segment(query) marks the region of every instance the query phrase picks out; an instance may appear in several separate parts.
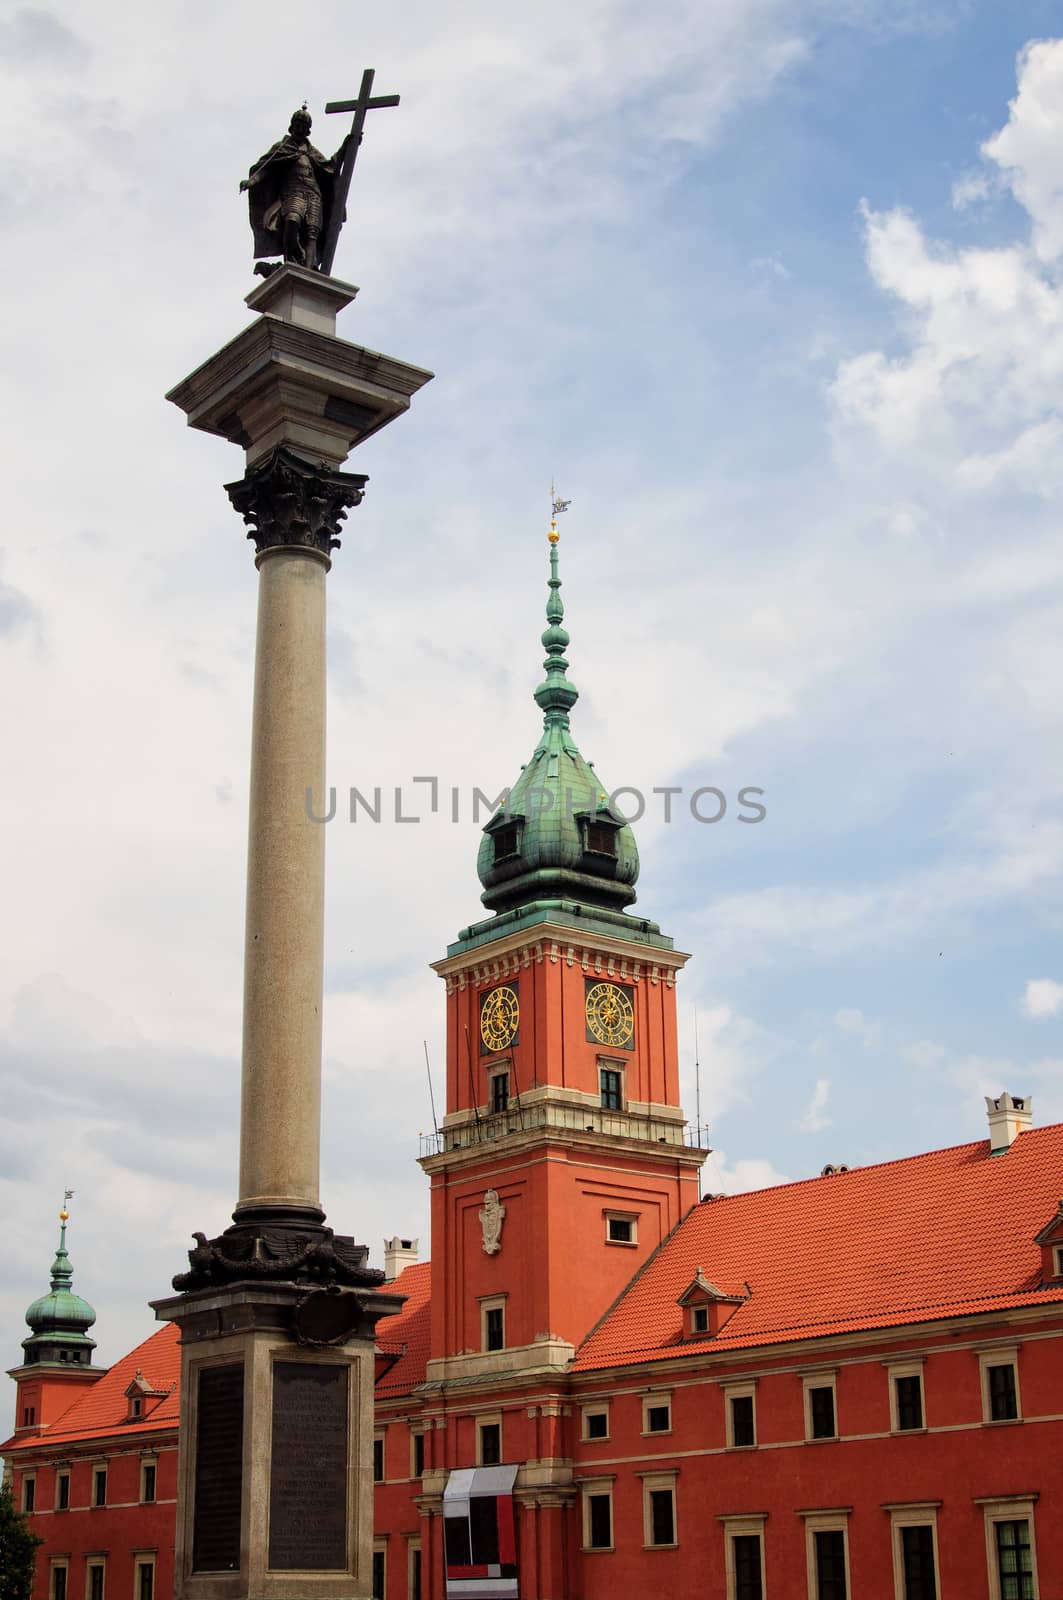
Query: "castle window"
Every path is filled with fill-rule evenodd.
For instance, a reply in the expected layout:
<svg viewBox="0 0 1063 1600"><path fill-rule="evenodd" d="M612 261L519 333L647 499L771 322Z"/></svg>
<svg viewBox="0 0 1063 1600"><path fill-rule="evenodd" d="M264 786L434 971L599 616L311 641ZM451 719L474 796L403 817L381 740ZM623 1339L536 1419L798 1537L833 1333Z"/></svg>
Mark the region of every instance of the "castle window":
<svg viewBox="0 0 1063 1600"><path fill-rule="evenodd" d="M491 1091L491 1112L500 1113L507 1111L509 1104L509 1071L500 1071L492 1074L490 1079Z"/></svg>
<svg viewBox="0 0 1063 1600"><path fill-rule="evenodd" d="M69 1508L70 1500L70 1471L59 1471L56 1476L56 1488L55 1505L57 1510L65 1510Z"/></svg>
<svg viewBox="0 0 1063 1600"><path fill-rule="evenodd" d="M805 1423L805 1436L807 1441L833 1439L837 1437L835 1378L833 1373L820 1372L812 1376L806 1376L803 1380Z"/></svg>
<svg viewBox="0 0 1063 1600"><path fill-rule="evenodd" d="M88 1563L87 1569L86 1600L104 1600L104 1564L97 1561Z"/></svg>
<svg viewBox="0 0 1063 1600"><path fill-rule="evenodd" d="M68 1566L66 1561L52 1563L51 1569L50 1600L67 1600L68 1586Z"/></svg>
<svg viewBox="0 0 1063 1600"><path fill-rule="evenodd" d="M26 1406L23 1411L23 1428L35 1425L35 1406Z"/></svg>
<svg viewBox="0 0 1063 1600"><path fill-rule="evenodd" d="M105 1506L107 1501L107 1467L99 1467L94 1469L93 1476L93 1506L98 1507Z"/></svg>
<svg viewBox="0 0 1063 1600"><path fill-rule="evenodd" d="M478 1466L498 1466L502 1458L501 1433L501 1421L479 1419L477 1423Z"/></svg>
<svg viewBox="0 0 1063 1600"><path fill-rule="evenodd" d="M599 1551L613 1549L612 1485L613 1477L584 1480L581 1486L583 1530L583 1549Z"/></svg>
<svg viewBox="0 0 1063 1600"><path fill-rule="evenodd" d="M373 1481L377 1483L383 1482L385 1477L384 1436L380 1434L373 1439Z"/></svg>
<svg viewBox="0 0 1063 1600"><path fill-rule="evenodd" d="M497 1296L481 1300L481 1347L484 1352L499 1351L505 1349L505 1296Z"/></svg>
<svg viewBox="0 0 1063 1600"><path fill-rule="evenodd" d="M643 1474L644 1546L648 1548L670 1547L676 1545L675 1472Z"/></svg>
<svg viewBox="0 0 1063 1600"><path fill-rule="evenodd" d="M582 1435L584 1440L605 1440L609 1438L609 1413L607 1409L599 1407L584 1407L582 1413L582 1422L583 1426Z"/></svg>
<svg viewBox="0 0 1063 1600"><path fill-rule="evenodd" d="M154 1589L155 1567L154 1558L137 1560L136 1569L135 1600L154 1600Z"/></svg>
<svg viewBox="0 0 1063 1600"><path fill-rule="evenodd" d="M643 1399L643 1434L667 1433L671 1431L671 1397L650 1396Z"/></svg>
<svg viewBox="0 0 1063 1600"><path fill-rule="evenodd" d="M979 1500L984 1509L990 1600L1035 1600L1040 1591L1038 1585L1034 1514L1034 1496L1021 1496Z"/></svg>
<svg viewBox="0 0 1063 1600"><path fill-rule="evenodd" d="M764 1600L764 1565L763 1534L765 1518L761 1513L744 1516L722 1516L725 1544L726 1600Z"/></svg>
<svg viewBox="0 0 1063 1600"><path fill-rule="evenodd" d="M423 1432L416 1432L411 1435L412 1463L412 1476L416 1478L423 1476L425 1463L425 1437Z"/></svg>
<svg viewBox="0 0 1063 1600"><path fill-rule="evenodd" d="M422 1590L422 1551L420 1542L411 1542L408 1546L408 1600L421 1600Z"/></svg>
<svg viewBox="0 0 1063 1600"><path fill-rule="evenodd" d="M617 855L617 829L612 825L588 821L586 825L585 850L589 853L597 854L615 859Z"/></svg>
<svg viewBox="0 0 1063 1600"><path fill-rule="evenodd" d="M979 1356L984 1422L1002 1422L1018 1420L1021 1414L1018 1377L1018 1347L999 1348L980 1352Z"/></svg>
<svg viewBox="0 0 1063 1600"><path fill-rule="evenodd" d="M23 1479L22 1492L22 1509L24 1513L32 1513L35 1508L35 1477L28 1476Z"/></svg>
<svg viewBox="0 0 1063 1600"><path fill-rule="evenodd" d="M495 863L509 858L516 857L519 853L519 830L517 824L513 823L504 826L495 831L493 836L494 846L494 859Z"/></svg>
<svg viewBox="0 0 1063 1600"><path fill-rule="evenodd" d="M382 1544L375 1544L372 1554L372 1600L385 1600L386 1592L386 1547Z"/></svg>
<svg viewBox="0 0 1063 1600"><path fill-rule="evenodd" d="M143 1400L138 1395L130 1398L129 1414L131 1419L136 1419L141 1417Z"/></svg>
<svg viewBox="0 0 1063 1600"><path fill-rule="evenodd" d="M751 1448L756 1444L755 1429L754 1398L752 1393L746 1394L732 1394L728 1396L729 1416L729 1444L731 1448Z"/></svg>
<svg viewBox="0 0 1063 1600"><path fill-rule="evenodd" d="M606 1240L609 1244L633 1246L637 1244L637 1215L617 1212L606 1212Z"/></svg>
<svg viewBox="0 0 1063 1600"><path fill-rule="evenodd" d="M696 1334L701 1334L709 1332L709 1311L706 1305L691 1307L691 1331Z"/></svg>
<svg viewBox="0 0 1063 1600"><path fill-rule="evenodd" d="M623 1073L618 1069L601 1067L599 1073L601 1108L608 1110L623 1111Z"/></svg>
<svg viewBox="0 0 1063 1600"><path fill-rule="evenodd" d="M156 1498L156 1482L157 1472L156 1463L152 1461L144 1461L141 1468L141 1491L140 1498L142 1503L153 1503Z"/></svg>

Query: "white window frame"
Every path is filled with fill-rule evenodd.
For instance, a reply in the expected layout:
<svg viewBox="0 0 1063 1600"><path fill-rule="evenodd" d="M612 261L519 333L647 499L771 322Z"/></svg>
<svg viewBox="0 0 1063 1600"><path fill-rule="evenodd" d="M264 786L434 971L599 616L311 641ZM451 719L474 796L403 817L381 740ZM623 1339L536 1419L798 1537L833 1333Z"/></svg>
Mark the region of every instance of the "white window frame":
<svg viewBox="0 0 1063 1600"><path fill-rule="evenodd" d="M802 1374L805 1443L821 1444L836 1441L841 1437L840 1433L837 1394L837 1368L831 1368L809 1373ZM818 1388L830 1388L833 1392L834 1434L825 1436L815 1437L812 1430L812 1415L811 1390Z"/></svg>
<svg viewBox="0 0 1063 1600"><path fill-rule="evenodd" d="M412 1537L407 1539L406 1567L407 1571L407 1592L408 1600L420 1600L420 1588L414 1586L415 1553L419 1558L422 1554L422 1546L420 1537ZM423 1557L422 1559L422 1583L423 1581Z"/></svg>
<svg viewBox="0 0 1063 1600"><path fill-rule="evenodd" d="M488 1095L487 1110L489 1115L507 1115L512 1107L513 1096L512 1089L512 1061L508 1058L498 1060L493 1060L487 1072L488 1082ZM494 1080L503 1076L507 1079L507 1106L505 1110L496 1111L494 1106L495 1092L495 1085Z"/></svg>
<svg viewBox="0 0 1063 1600"><path fill-rule="evenodd" d="M759 1539L760 1557L760 1574L762 1595L767 1598L765 1542L766 1513L739 1515L722 1514L718 1518L722 1525L725 1543L725 1562L726 1600L736 1600L736 1589L737 1579L735 1567L733 1541L735 1537L755 1536Z"/></svg>
<svg viewBox="0 0 1063 1600"><path fill-rule="evenodd" d="M615 1511L613 1491L616 1475L601 1475L593 1478L581 1479L579 1483L581 1498L581 1552L591 1554L605 1554L615 1550ZM610 1543L605 1546L595 1546L590 1543L591 1525L590 1500L592 1496L608 1496L610 1508Z"/></svg>
<svg viewBox="0 0 1063 1600"><path fill-rule="evenodd" d="M71 1500L70 1496L72 1475L70 1467L56 1468L54 1492L54 1507L55 1511L71 1509ZM66 1482L66 1506L60 1506L60 1483L64 1478Z"/></svg>
<svg viewBox="0 0 1063 1600"><path fill-rule="evenodd" d="M589 1402L581 1405L581 1442L600 1443L607 1442L611 1437L611 1412L609 1400L604 1400L599 1402ZM606 1431L603 1435L592 1436L588 1431L588 1418L592 1415L604 1415L606 1420Z"/></svg>
<svg viewBox="0 0 1063 1600"><path fill-rule="evenodd" d="M725 1414L726 1446L727 1450L752 1450L758 1448L759 1442L757 1426L756 1392L757 1380L753 1379L746 1382L724 1383L723 1387ZM736 1445L734 1439L731 1400L749 1397L753 1403L753 1425L754 1441L752 1445Z"/></svg>
<svg viewBox="0 0 1063 1600"><path fill-rule="evenodd" d="M639 1213L616 1209L604 1209L603 1213L605 1232L605 1241L607 1245L618 1248L636 1248L638 1244L638 1231ZM610 1225L614 1221L630 1224L630 1237L626 1239L612 1238L610 1234Z"/></svg>
<svg viewBox="0 0 1063 1600"><path fill-rule="evenodd" d="M106 1576L106 1560L103 1555L97 1556L87 1556L86 1561L85 1586L85 1600L91 1600L92 1594L91 1572L95 1569L99 1569L103 1575L101 1582L101 1600L106 1600L107 1589Z"/></svg>
<svg viewBox="0 0 1063 1600"><path fill-rule="evenodd" d="M133 1583L132 1600L140 1600L142 1583L141 1572L143 1568L148 1567L152 1568L152 1600L159 1600L156 1582L156 1558L155 1553L149 1554L134 1554Z"/></svg>
<svg viewBox="0 0 1063 1600"><path fill-rule="evenodd" d="M892 1434L913 1434L927 1432L926 1396L924 1378L925 1358L917 1358L912 1360L886 1363L889 1386L890 1428ZM897 1379L915 1377L919 1380L921 1424L918 1429L901 1429L899 1425L899 1405L896 1384Z"/></svg>
<svg viewBox="0 0 1063 1600"><path fill-rule="evenodd" d="M140 1487L139 1492L140 1504L156 1504L159 1498L158 1459L154 1454L142 1458L140 1464ZM155 1469L153 1483L154 1492L150 1500L145 1499L145 1477L147 1468Z"/></svg>
<svg viewBox="0 0 1063 1600"><path fill-rule="evenodd" d="M507 1326L506 1305L508 1296L503 1293L480 1298L480 1316L481 1354L496 1355L507 1348ZM492 1310L500 1310L502 1314L502 1344L497 1350L489 1350L487 1339L487 1313Z"/></svg>
<svg viewBox="0 0 1063 1600"><path fill-rule="evenodd" d="M504 1449L503 1420L502 1411L497 1411L477 1414L475 1418L476 1440L476 1466L485 1466L482 1456L482 1442L483 1428L497 1426L499 1430L499 1464L505 1460Z"/></svg>
<svg viewBox="0 0 1063 1600"><path fill-rule="evenodd" d="M56 1593L55 1574L59 1569L65 1572L64 1591L67 1600L72 1600L70 1592L70 1559L67 1555L51 1559L49 1565L48 1600L56 1600Z"/></svg>
<svg viewBox="0 0 1063 1600"><path fill-rule="evenodd" d="M679 1538L676 1489L678 1469L638 1473L642 1480L643 1518L643 1548L648 1551L667 1550L678 1548ZM672 1499L672 1510L673 1538L670 1543L658 1544L652 1542L652 1492L669 1491Z"/></svg>
<svg viewBox="0 0 1063 1600"><path fill-rule="evenodd" d="M1001 1522L1027 1520L1029 1524L1032 1574L1035 1600L1040 1596L1036 1542L1035 1506L1038 1498L1037 1493L1011 1497L976 1498L975 1503L982 1506L984 1515L989 1600L1001 1600L996 1535L996 1525Z"/></svg>
<svg viewBox="0 0 1063 1600"><path fill-rule="evenodd" d="M598 1056L597 1060L598 1082L597 1109L601 1112L619 1115L627 1112L628 1106L626 1075L627 1060L623 1058L610 1058ZM619 1108L607 1107L602 1103L602 1082L601 1075L604 1070L619 1074L621 1103Z"/></svg>
<svg viewBox="0 0 1063 1600"><path fill-rule="evenodd" d="M95 1508L104 1508L107 1504L108 1472L108 1462L104 1460L93 1463L91 1469L91 1494L90 1507ZM97 1476L101 1472L104 1477L104 1497L102 1501L97 1500Z"/></svg>
<svg viewBox="0 0 1063 1600"><path fill-rule="evenodd" d="M984 1425L996 1427L1014 1425L1023 1420L1023 1412L1020 1383L1019 1356L1019 1345L1012 1345L978 1350L982 1407L982 1420ZM1016 1417L996 1419L992 1418L988 1369L993 1366L1009 1365L1013 1367L1015 1379Z"/></svg>
<svg viewBox="0 0 1063 1600"><path fill-rule="evenodd" d="M851 1578L848 1526L851 1507L837 1507L803 1511L799 1512L805 1523L805 1535L808 1600L819 1600L818 1587L815 1536L817 1532L841 1531L843 1535L846 1588L848 1596L853 1594Z"/></svg>
<svg viewBox="0 0 1063 1600"><path fill-rule="evenodd" d="M425 1458L427 1453L424 1443L428 1430L422 1426L409 1429L410 1455L410 1478L415 1481L423 1477L423 1470L420 1474L417 1470L417 1446L416 1442L419 1438L422 1442L422 1462Z"/></svg>
<svg viewBox="0 0 1063 1600"><path fill-rule="evenodd" d="M935 1590L939 1597L941 1593L937 1515L941 1502L936 1501L890 1504L883 1507L890 1513L891 1525L891 1542L894 1582L894 1600L907 1600L905 1589L902 1531L905 1527L930 1525L932 1532L932 1542ZM916 1430L903 1430L909 1433Z"/></svg>
<svg viewBox="0 0 1063 1600"><path fill-rule="evenodd" d="M672 1390L644 1395L642 1402L642 1437L665 1437L671 1434L673 1427ZM649 1424L649 1411L663 1406L668 1408L668 1427L664 1429L650 1429Z"/></svg>

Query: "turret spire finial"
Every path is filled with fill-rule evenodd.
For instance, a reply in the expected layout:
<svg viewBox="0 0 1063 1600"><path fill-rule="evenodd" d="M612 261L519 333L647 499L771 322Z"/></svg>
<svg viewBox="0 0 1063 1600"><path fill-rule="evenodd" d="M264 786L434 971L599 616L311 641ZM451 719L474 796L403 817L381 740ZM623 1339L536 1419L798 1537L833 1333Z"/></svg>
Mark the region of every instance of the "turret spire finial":
<svg viewBox="0 0 1063 1600"><path fill-rule="evenodd" d="M550 545L550 576L548 580L549 593L546 605L547 627L540 639L548 654L545 661L546 679L536 690L534 697L545 713L547 723L555 719L568 726L568 711L578 698L578 691L566 676L568 664L564 652L570 641L570 636L562 625L564 609L560 594L561 582L559 575L557 517L569 508L571 500L559 499L551 482L551 520L547 537Z"/></svg>

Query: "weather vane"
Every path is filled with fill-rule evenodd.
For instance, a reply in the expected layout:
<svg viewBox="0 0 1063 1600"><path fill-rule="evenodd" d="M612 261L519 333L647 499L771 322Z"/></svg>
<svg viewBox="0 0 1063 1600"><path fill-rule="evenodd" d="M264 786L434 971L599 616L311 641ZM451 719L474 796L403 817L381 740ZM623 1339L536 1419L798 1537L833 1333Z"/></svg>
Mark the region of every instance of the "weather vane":
<svg viewBox="0 0 1063 1600"><path fill-rule="evenodd" d="M326 103L325 113L354 112L351 128L335 155L328 159L309 142L312 121L305 102L291 117L288 133L254 164L239 188L247 192L257 274L266 278L286 262L327 275L331 273L339 235L346 216L346 201L368 110L399 105L399 95L371 96L374 69L365 70L357 99Z"/></svg>
<svg viewBox="0 0 1063 1600"><path fill-rule="evenodd" d="M65 1223L68 1219L69 1215L68 1208L68 1202L74 1197L75 1191L72 1189L65 1189L63 1203L60 1213L60 1220Z"/></svg>
<svg viewBox="0 0 1063 1600"><path fill-rule="evenodd" d="M566 511L571 504L571 500L559 499L552 481L551 486L551 494L552 514L548 538L552 545L557 545L559 538L559 534L556 523L557 516Z"/></svg>

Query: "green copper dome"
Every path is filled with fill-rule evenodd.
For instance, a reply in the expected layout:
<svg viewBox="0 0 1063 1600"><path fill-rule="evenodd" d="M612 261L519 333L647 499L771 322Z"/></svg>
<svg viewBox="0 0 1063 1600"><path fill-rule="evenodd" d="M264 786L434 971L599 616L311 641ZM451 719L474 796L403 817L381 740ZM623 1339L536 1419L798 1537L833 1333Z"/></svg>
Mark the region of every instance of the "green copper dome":
<svg viewBox="0 0 1063 1600"><path fill-rule="evenodd" d="M96 1343L85 1332L96 1320L95 1309L72 1289L73 1268L66 1250L66 1230L67 1212L60 1212L61 1227L59 1243L51 1271L51 1291L33 1302L26 1311L26 1321L32 1333L22 1342L27 1364L89 1364Z"/></svg>
<svg viewBox="0 0 1063 1600"><path fill-rule="evenodd" d="M551 522L549 592L546 609L548 626L542 635L546 676L533 695L545 715L542 737L503 806L485 827L477 861L484 905L495 912L507 912L546 901L562 901L618 913L634 901L640 860L631 828L609 802L608 791L574 743L568 715L579 694L567 676L568 663L564 653L570 641L562 622L556 521Z"/></svg>

